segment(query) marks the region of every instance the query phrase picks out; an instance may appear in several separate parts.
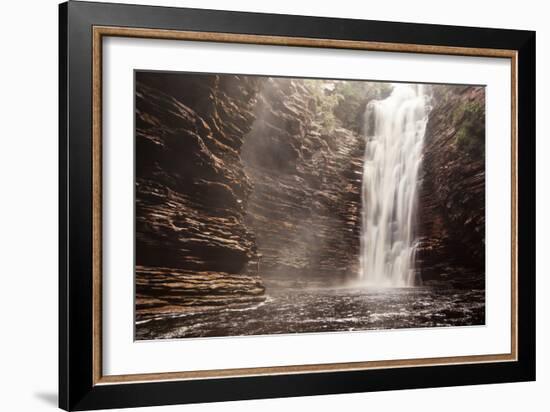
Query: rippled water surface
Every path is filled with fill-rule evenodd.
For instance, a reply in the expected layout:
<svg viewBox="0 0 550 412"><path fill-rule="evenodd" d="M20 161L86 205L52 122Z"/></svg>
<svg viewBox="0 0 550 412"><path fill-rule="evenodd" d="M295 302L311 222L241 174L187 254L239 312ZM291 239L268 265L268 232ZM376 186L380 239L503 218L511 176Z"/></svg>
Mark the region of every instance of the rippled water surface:
<svg viewBox="0 0 550 412"><path fill-rule="evenodd" d="M483 325L485 321L485 294L483 290L457 290L422 288L366 290L360 289L322 289L294 291L286 289L269 292L265 302L254 307L242 309L232 309L222 308L171 317L160 318L136 325L136 339L144 339L254 335L363 330L455 326Z"/></svg>

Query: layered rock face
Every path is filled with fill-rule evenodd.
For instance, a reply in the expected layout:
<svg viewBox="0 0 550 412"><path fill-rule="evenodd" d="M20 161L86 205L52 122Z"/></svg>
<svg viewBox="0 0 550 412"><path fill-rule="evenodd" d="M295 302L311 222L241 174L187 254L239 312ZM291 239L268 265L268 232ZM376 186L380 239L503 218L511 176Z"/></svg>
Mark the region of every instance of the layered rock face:
<svg viewBox="0 0 550 412"><path fill-rule="evenodd" d="M255 234L261 257L260 269L263 278L271 284L277 283L303 285L320 284L324 285L339 284L348 277L357 276L360 228L362 160L364 149L364 138L347 129L341 128L326 129L323 124L325 114L320 111L317 100L303 80L277 78L267 80L260 89L255 110L256 120L242 147L242 157L246 173L254 186L248 204L246 222Z"/></svg>
<svg viewBox="0 0 550 412"><path fill-rule="evenodd" d="M194 309L247 305L264 300L265 282L288 284L340 284L348 277L355 277L357 272L360 229L362 160L365 139L349 129L324 126L327 114L320 111L320 102L303 80L271 78L138 72L136 76L136 305L138 321L162 314L179 313Z"/></svg>
<svg viewBox="0 0 550 412"><path fill-rule="evenodd" d="M426 283L445 282L446 286L483 288L485 264L485 89L480 87L433 86L433 109L430 114L425 137L423 167L421 175L422 183L419 204L419 217L418 228L420 239L420 245L417 256L422 279Z"/></svg>
<svg viewBox="0 0 550 412"><path fill-rule="evenodd" d="M187 307L247 304L263 300L264 287L257 273L257 250L254 235L245 224L247 201L252 188L251 182L244 172L239 152L244 138L250 131L255 118L253 108L260 80L250 77L203 75L185 75L137 72L136 77L136 307L138 321L160 313L183 312Z"/></svg>

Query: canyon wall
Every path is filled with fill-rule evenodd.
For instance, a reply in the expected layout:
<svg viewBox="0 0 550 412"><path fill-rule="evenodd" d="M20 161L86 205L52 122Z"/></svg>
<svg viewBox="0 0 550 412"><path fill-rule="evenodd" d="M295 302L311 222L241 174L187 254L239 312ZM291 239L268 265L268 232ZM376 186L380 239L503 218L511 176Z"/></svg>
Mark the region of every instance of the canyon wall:
<svg viewBox="0 0 550 412"><path fill-rule="evenodd" d="M247 304L263 300L264 287L257 272L257 249L253 232L245 224L247 200L253 186L243 169L239 154L244 138L249 132L255 119L253 108L260 80L252 77L204 75L181 75L168 73L136 72L135 134L136 153L136 311L138 321L162 313L181 312L192 306L210 307Z"/></svg>
<svg viewBox="0 0 550 412"><path fill-rule="evenodd" d="M192 308L213 309L221 305L236 307L263 301L266 282L272 285L324 285L339 284L357 274L360 229L362 160L365 139L356 131L336 123L332 111L336 106L323 107L332 91L316 88L305 80L276 78L137 72L136 79L136 310L138 322L161 314L180 313ZM362 101L353 101L357 110L364 110ZM337 106L344 113L346 107Z"/></svg>
<svg viewBox="0 0 550 412"><path fill-rule="evenodd" d="M365 145L363 137L349 129L326 123L332 113L323 112L322 101L330 91L319 89L317 95L308 81L277 78L271 78L262 84L255 109L256 120L242 147L242 160L253 187L249 200L246 221L255 234L261 256L261 274L266 281L313 285L341 284L347 277L357 277L360 229L362 160Z"/></svg>
<svg viewBox="0 0 550 412"><path fill-rule="evenodd" d="M428 121L424 144L424 153L421 190L419 202L419 215L418 230L420 238L420 245L417 256L421 277L426 284L439 282L458 287L484 287L485 255L485 91L484 87L454 86L433 86L432 110Z"/></svg>

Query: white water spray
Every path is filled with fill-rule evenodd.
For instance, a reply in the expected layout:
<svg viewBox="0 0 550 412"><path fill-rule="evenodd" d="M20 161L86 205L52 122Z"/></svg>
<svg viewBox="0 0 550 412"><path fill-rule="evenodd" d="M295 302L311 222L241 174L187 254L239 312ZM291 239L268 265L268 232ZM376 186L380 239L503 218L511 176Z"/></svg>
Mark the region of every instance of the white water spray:
<svg viewBox="0 0 550 412"><path fill-rule="evenodd" d="M415 282L415 253L416 249L415 228L419 185L418 174L421 165L423 143L429 110L424 85L402 84L395 84L391 95L383 100L370 102L366 107L365 118L366 142L362 188L362 222L360 268L360 281L367 286L380 287L400 287L413 286Z"/></svg>

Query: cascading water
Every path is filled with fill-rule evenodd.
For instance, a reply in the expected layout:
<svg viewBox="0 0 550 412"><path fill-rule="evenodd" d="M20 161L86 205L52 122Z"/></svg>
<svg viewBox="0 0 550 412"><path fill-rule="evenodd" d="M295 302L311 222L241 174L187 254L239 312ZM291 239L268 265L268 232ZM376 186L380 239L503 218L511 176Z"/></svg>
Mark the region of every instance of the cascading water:
<svg viewBox="0 0 550 412"><path fill-rule="evenodd" d="M413 286L415 282L415 259L416 241L414 232L418 193L418 174L422 159L422 148L429 110L424 86L411 84L395 84L390 96L383 100L373 101L368 104L365 113L365 132L367 141L364 156L364 166L362 188L362 222L360 268L360 282L367 286L380 287L400 287Z"/></svg>

